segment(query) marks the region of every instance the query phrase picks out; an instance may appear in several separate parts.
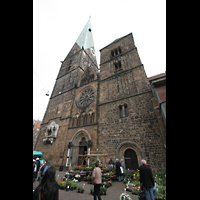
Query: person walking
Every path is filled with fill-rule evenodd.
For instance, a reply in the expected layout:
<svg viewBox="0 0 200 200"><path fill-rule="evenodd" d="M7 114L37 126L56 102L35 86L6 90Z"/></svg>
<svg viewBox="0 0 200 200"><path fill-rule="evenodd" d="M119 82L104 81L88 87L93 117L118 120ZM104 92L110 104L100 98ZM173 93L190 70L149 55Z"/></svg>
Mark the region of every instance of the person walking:
<svg viewBox="0 0 200 200"><path fill-rule="evenodd" d="M33 194L33 200L58 200L59 198L59 187L56 181L55 176L56 171L54 167L50 166L52 167L49 167L44 175L40 185L36 188ZM40 195L40 199L39 197Z"/></svg>
<svg viewBox="0 0 200 200"><path fill-rule="evenodd" d="M42 179L45 174L45 173L50 166L51 166L50 163L49 163L47 158L45 156L44 160L47 162L41 167L40 172L41 175L40 176L39 185L41 183Z"/></svg>
<svg viewBox="0 0 200 200"><path fill-rule="evenodd" d="M146 160L141 160L142 165L139 167L140 179L141 186L143 186L145 192L146 200L149 200L149 196L148 193L149 191L150 195L151 200L154 200L153 193L154 181L151 169L147 166L146 165Z"/></svg>
<svg viewBox="0 0 200 200"><path fill-rule="evenodd" d="M124 162L122 158L121 161L121 167L123 168L123 172L122 177L123 177L122 179L123 181L126 171L125 163Z"/></svg>
<svg viewBox="0 0 200 200"><path fill-rule="evenodd" d="M37 165L35 161L35 159L33 159L33 183L37 177Z"/></svg>
<svg viewBox="0 0 200 200"><path fill-rule="evenodd" d="M37 171L37 174L36 174L38 177L38 172L40 168L40 163L39 158L36 158ZM36 176L36 178L37 178L37 177Z"/></svg>
<svg viewBox="0 0 200 200"><path fill-rule="evenodd" d="M119 182L120 182L122 178L121 175L121 170L120 169L121 165L118 159L116 159L116 175L118 178Z"/></svg>
<svg viewBox="0 0 200 200"><path fill-rule="evenodd" d="M113 162L112 158L110 158L109 164L113 169L114 167L114 160Z"/></svg>
<svg viewBox="0 0 200 200"><path fill-rule="evenodd" d="M101 200L101 197L99 193L101 184L102 182L101 173L101 169L99 167L99 161L96 161L95 166L96 166L93 170L92 176L93 180L94 190L94 200L95 200L97 199L96 196L98 197L98 200Z"/></svg>
<svg viewBox="0 0 200 200"><path fill-rule="evenodd" d="M41 176L41 168L47 163L45 162L47 161L43 160L40 166L38 173L38 177L37 181L39 181Z"/></svg>

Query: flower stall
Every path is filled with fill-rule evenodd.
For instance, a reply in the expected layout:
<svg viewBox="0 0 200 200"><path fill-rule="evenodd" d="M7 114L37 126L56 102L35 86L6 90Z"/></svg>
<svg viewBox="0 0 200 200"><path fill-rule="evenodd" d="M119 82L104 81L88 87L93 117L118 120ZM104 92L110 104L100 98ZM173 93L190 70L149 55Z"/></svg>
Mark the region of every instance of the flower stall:
<svg viewBox="0 0 200 200"><path fill-rule="evenodd" d="M127 170L127 171L125 174L125 178L123 182L125 185L126 192L127 191L132 192L132 194L136 195L145 190L142 190L140 183L140 175L139 170ZM156 172L158 173L154 173L153 177L154 177L155 186L153 190L154 196L155 199L160 200L166 200L166 172ZM128 197L127 198L128 200Z"/></svg>

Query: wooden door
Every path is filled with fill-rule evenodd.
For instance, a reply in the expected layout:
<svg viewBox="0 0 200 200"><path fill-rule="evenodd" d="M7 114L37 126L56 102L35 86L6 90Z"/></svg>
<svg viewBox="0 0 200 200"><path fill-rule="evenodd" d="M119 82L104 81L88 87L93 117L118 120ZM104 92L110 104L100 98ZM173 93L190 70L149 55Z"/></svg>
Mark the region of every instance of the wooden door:
<svg viewBox="0 0 200 200"><path fill-rule="evenodd" d="M85 151L87 151L87 145L86 147L87 144L85 139L84 136L79 144L79 154L81 155L85 155ZM82 165L83 162L83 165L86 165L86 161L84 159L86 158L84 157L78 157L78 165ZM83 161L84 160L84 163Z"/></svg>
<svg viewBox="0 0 200 200"><path fill-rule="evenodd" d="M126 169L130 168L128 169L130 170L136 170L138 167L138 163L137 156L134 150L130 149L127 149L125 152L124 158L125 156L125 161Z"/></svg>

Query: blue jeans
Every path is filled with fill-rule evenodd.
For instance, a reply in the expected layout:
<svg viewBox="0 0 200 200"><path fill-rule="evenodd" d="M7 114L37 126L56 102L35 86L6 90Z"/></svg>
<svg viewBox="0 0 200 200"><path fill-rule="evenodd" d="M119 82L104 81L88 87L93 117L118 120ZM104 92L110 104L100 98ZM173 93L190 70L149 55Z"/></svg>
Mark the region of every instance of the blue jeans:
<svg viewBox="0 0 200 200"><path fill-rule="evenodd" d="M122 180L122 176L119 176L119 181L121 181Z"/></svg>
<svg viewBox="0 0 200 200"><path fill-rule="evenodd" d="M146 200L149 200L148 190L149 191L151 200L154 200L153 193L153 187L148 189L147 189L143 186L145 192Z"/></svg>

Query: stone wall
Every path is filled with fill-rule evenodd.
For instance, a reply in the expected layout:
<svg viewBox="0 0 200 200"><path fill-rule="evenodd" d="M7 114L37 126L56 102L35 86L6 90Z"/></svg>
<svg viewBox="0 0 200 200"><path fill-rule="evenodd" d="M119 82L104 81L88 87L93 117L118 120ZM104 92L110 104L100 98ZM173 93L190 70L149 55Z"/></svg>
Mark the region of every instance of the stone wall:
<svg viewBox="0 0 200 200"><path fill-rule="evenodd" d="M156 171L156 170L160 171L165 170L165 149L161 133L158 122L152 102L153 95L143 66L141 62L131 34L125 36L116 42L114 42L101 50L100 86L99 107L100 112L99 115L99 147L109 153L114 153L114 160L117 156L119 159L123 158L125 150L129 148L134 150L136 153L139 165L141 160L142 159L146 159L151 168ZM127 112L126 116L121 116L121 109L126 109L122 107L126 105ZM115 63L121 60L121 69L117 70ZM120 48L120 52L119 52L113 56L112 51Z"/></svg>
<svg viewBox="0 0 200 200"><path fill-rule="evenodd" d="M154 96L151 89L142 63L140 59L131 33L123 37L116 40L107 46L100 50L100 74L97 73L97 66L94 59L90 59L91 55L90 51L82 49L75 44L63 62L55 84L54 89L47 108L36 143L36 150L42 151L44 155L48 157L50 162L53 166L66 166L68 147L70 141L73 145L70 150L69 161L68 165L77 165L79 150L79 145L83 138L85 138L86 144L90 139L93 145L90 150L97 153L97 148L100 153L104 153L111 155L105 159L107 164L110 158L124 158L126 150L130 149L135 152L139 166L141 163L141 159L146 159L149 166L155 171L162 171L166 169L166 152L165 145L152 100ZM52 144L43 144L43 138L45 134L47 125L51 124L52 121L59 125L57 137Z"/></svg>

